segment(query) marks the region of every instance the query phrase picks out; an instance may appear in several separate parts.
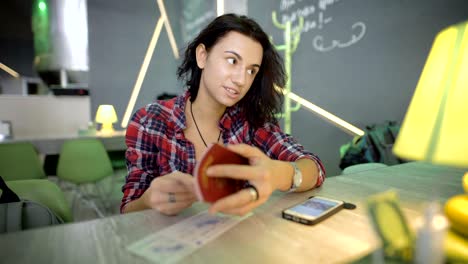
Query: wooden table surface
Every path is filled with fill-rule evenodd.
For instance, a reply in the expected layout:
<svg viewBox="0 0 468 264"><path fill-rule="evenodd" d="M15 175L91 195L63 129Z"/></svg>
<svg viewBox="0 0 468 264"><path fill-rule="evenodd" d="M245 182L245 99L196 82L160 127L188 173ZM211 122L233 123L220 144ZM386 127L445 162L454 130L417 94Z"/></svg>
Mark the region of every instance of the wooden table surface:
<svg viewBox="0 0 468 264"><path fill-rule="evenodd" d="M391 189L397 189L406 218L411 222L421 215L425 204L430 201L437 200L443 202L452 196L463 192L460 181L465 170L455 168L435 166L422 163L409 163L368 171L328 178L320 189L298 194L287 194L275 193L266 204L255 210L254 214L219 237L182 260L181 263L340 263L353 261L379 247L379 243L370 224L365 206L366 198L371 195ZM174 217L168 217L151 210L84 222L0 235L0 263L151 263L144 259L132 254L125 248L130 244L205 209L205 205L199 204ZM306 226L281 219L281 211L286 208L305 199L312 195L320 195L355 203L358 207L354 210L343 210L315 226Z"/></svg>

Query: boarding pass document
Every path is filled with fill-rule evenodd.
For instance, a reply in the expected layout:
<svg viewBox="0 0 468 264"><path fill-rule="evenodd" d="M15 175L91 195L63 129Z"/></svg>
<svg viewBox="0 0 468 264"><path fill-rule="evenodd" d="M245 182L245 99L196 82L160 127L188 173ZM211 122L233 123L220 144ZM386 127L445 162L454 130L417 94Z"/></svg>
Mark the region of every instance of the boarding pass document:
<svg viewBox="0 0 468 264"><path fill-rule="evenodd" d="M135 254L145 258L156 263L176 263L203 246L216 238L252 214L249 214L243 217L238 217L219 215L210 215L206 210L189 218L183 220L156 233L150 235L128 246L128 250Z"/></svg>

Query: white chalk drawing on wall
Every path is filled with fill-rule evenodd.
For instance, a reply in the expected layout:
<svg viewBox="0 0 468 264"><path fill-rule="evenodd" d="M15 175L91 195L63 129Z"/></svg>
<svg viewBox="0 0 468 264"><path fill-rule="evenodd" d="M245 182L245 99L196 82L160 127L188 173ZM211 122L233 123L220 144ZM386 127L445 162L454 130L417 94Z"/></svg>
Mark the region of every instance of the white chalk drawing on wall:
<svg viewBox="0 0 468 264"><path fill-rule="evenodd" d="M313 38L313 47L318 51L323 52L327 52L332 50L336 48L345 48L350 46L356 43L363 38L366 32L366 25L362 22L357 22L351 26L352 30L352 34L351 38L343 42L342 40L332 40L327 43L322 35L318 35Z"/></svg>
<svg viewBox="0 0 468 264"><path fill-rule="evenodd" d="M297 26L299 17L304 17L304 25L300 34L316 34L312 39L312 47L319 52L329 52L337 48L347 48L357 43L364 38L367 30L365 22L361 21L356 21L350 26L344 26L349 28L349 36L344 36L340 39L327 39L325 35L327 27L334 22L337 23L329 13L333 10L333 6L341 0L318 0L314 1L298 0L281 0L279 6L279 12L282 24L290 20L293 25L293 31Z"/></svg>

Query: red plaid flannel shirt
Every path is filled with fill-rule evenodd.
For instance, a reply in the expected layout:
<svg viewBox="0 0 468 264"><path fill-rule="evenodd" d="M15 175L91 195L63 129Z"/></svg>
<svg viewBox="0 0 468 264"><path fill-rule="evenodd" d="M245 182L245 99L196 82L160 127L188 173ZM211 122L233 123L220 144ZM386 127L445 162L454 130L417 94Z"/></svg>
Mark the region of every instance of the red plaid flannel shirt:
<svg viewBox="0 0 468 264"><path fill-rule="evenodd" d="M126 134L126 143L127 147L126 156L128 171L126 182L122 188L124 194L121 205L121 211L127 203L140 197L150 185L151 181L159 176L165 175L177 170L185 173L192 174L196 164L194 145L185 138L183 131L186 126L184 110L190 95L188 91L177 97L164 101L158 101L138 110L133 116L128 126ZM319 176L315 187L321 186L325 177L325 169L319 158L312 153L307 151L292 137L284 133L277 124L267 123L262 127L257 129L250 127L246 120L240 117L240 111L237 106L227 108L219 123L219 127L222 131L222 140L224 144L236 144L243 143L258 147L272 159L287 161L293 161L304 158L308 158L315 161L319 169Z"/></svg>

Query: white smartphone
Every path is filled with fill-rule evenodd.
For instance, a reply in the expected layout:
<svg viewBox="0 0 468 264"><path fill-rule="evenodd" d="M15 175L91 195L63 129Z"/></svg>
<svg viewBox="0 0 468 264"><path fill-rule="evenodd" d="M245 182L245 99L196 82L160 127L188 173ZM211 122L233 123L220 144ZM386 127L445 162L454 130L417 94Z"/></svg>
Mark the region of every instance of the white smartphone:
<svg viewBox="0 0 468 264"><path fill-rule="evenodd" d="M315 224L323 220L342 209L344 205L343 201L336 200L320 196L313 196L301 203L287 209L283 210L282 215L283 218L289 220L297 222L302 224L311 225Z"/></svg>

